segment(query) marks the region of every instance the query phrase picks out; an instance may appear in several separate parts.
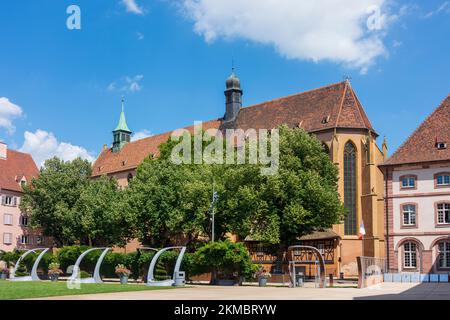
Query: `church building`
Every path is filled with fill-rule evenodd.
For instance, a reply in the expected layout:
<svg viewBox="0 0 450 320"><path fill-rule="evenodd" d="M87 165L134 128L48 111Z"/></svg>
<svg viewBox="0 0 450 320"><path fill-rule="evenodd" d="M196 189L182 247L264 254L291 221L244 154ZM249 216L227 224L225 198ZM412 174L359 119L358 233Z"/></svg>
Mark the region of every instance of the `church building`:
<svg viewBox="0 0 450 320"><path fill-rule="evenodd" d="M387 151L386 143L380 150L376 142L378 136L348 80L246 107L242 105L243 90L239 79L234 72L226 81L225 100L225 113L223 117L204 122L203 129L218 129L237 128L245 130L250 129L272 129L284 124L292 128L301 128L314 135L322 142L325 150L339 169L339 193L348 213L345 220L329 229L320 231L299 239L301 244L313 245L323 253L326 264L327 274L353 276L357 275L356 256L363 256L385 257L383 206L383 175L378 166L385 160ZM113 142L112 147L105 146L93 166L93 178L105 175L116 177L121 187L125 187L136 173L136 167L150 154L159 155L158 146L169 139L171 132L167 132L136 141L130 142L131 131L128 127L122 110L118 126L113 132ZM247 239L246 243L255 262L261 264L274 271L283 269L286 261L270 246ZM360 237L360 228L363 224L366 234ZM305 271L308 272L308 263L312 262L305 261ZM193 126L185 128L193 131Z"/></svg>

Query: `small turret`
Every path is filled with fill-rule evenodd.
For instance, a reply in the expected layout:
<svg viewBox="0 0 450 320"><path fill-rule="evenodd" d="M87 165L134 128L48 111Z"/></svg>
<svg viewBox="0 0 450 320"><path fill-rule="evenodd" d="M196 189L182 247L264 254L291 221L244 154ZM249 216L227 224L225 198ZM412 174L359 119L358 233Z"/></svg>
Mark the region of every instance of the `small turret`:
<svg viewBox="0 0 450 320"><path fill-rule="evenodd" d="M225 92L226 100L226 111L224 117L224 122L230 122L235 120L242 106L242 99L243 91L241 90L240 79L236 76L235 71L233 66L232 73L226 81L226 88Z"/></svg>
<svg viewBox="0 0 450 320"><path fill-rule="evenodd" d="M384 139L382 146L383 160L385 161L387 159L387 155L388 151L387 140L385 136Z"/></svg>
<svg viewBox="0 0 450 320"><path fill-rule="evenodd" d="M128 128L126 121L126 119L124 109L124 98L122 98L122 110L120 115L119 122L116 128L113 132L113 145L112 150L113 152L117 152L121 150L124 145L129 142L130 142L131 138L132 131Z"/></svg>

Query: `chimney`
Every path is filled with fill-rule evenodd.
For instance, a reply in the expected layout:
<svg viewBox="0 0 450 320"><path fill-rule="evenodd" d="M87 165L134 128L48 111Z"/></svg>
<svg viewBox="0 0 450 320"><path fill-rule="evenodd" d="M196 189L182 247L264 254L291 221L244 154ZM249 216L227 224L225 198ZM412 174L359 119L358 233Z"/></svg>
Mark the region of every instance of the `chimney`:
<svg viewBox="0 0 450 320"><path fill-rule="evenodd" d="M7 157L7 144L1 141L0 142L0 159L6 159Z"/></svg>

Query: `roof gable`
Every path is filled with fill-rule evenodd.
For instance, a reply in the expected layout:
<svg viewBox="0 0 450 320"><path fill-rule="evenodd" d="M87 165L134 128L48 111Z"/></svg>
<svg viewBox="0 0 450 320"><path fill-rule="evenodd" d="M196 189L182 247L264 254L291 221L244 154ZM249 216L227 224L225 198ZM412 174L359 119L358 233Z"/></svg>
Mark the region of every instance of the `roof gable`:
<svg viewBox="0 0 450 320"><path fill-rule="evenodd" d="M408 163L415 163L437 161L450 160L450 94L443 101L434 111L431 115L427 117L424 121L412 134L397 150L383 165L392 165ZM444 142L448 145L446 149L439 150L436 146L436 142Z"/></svg>
<svg viewBox="0 0 450 320"><path fill-rule="evenodd" d="M374 131L348 80L312 90L277 99L241 109L236 121L236 127L246 130L250 128L259 129L271 129L286 124L291 127L295 127L300 126L307 131L311 132L338 127L347 128L362 128Z"/></svg>
<svg viewBox="0 0 450 320"><path fill-rule="evenodd" d="M29 183L33 177L38 177L39 171L35 163L30 154L28 154L8 149L6 159L0 159L0 189L5 189L19 192L23 192L20 182L24 177Z"/></svg>

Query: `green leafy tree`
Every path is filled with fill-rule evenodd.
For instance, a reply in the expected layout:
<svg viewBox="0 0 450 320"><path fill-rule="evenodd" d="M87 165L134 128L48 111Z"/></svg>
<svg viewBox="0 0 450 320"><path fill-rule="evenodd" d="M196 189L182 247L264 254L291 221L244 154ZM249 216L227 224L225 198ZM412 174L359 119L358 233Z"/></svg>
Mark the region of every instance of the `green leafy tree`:
<svg viewBox="0 0 450 320"><path fill-rule="evenodd" d="M123 196L118 187L116 179L111 179L103 175L100 179L93 180L84 187L71 213L72 216L70 220L74 222L74 236L79 239L81 243L86 243L91 246L125 245L128 240L132 239L133 231L132 227L133 223L133 217L130 212L126 207L126 202L123 200Z"/></svg>
<svg viewBox="0 0 450 320"><path fill-rule="evenodd" d="M195 241L201 236L207 235L209 226L209 216L208 211L211 199L212 185L213 176L210 168L203 166L196 168L192 166L179 166L172 164L169 160L160 158L154 161L149 158L140 165L136 176L125 191L125 195L136 221L135 229L137 237L143 242L157 246L164 246L169 245L182 238L187 238L189 242Z"/></svg>
<svg viewBox="0 0 450 320"><path fill-rule="evenodd" d="M309 134L302 129L291 129L286 126L280 126L280 156L278 173L274 175L261 175L257 166L247 165L235 166L225 172L223 179L223 188L219 204L218 211L222 217L232 222L229 226L230 231L242 237L250 236L255 240L273 243L281 243L288 244L296 242L299 237L319 229L327 228L341 221L344 211L337 189L338 175L338 169L330 160L329 155L325 153L319 140ZM244 217L243 220L228 218L234 216Z"/></svg>
<svg viewBox="0 0 450 320"><path fill-rule="evenodd" d="M226 279L237 279L240 277L251 278L253 274L258 268L252 262L251 257L246 247L241 243L235 243L227 240L206 244L193 254L192 259L193 268L192 273L198 275L210 272L212 273L212 283L218 277Z"/></svg>
<svg viewBox="0 0 450 320"><path fill-rule="evenodd" d="M236 234L242 238L249 236L256 240L273 243L293 243L299 237L319 229L330 227L341 220L344 210L337 191L338 172L318 140L301 129L291 129L285 126L280 126L280 160L277 175L261 175L261 165L248 164L238 165L185 164L181 165L174 164L170 158L175 142L169 141L160 146L160 156L156 159L149 157L138 167L137 174L126 191L130 208L135 216L137 237L143 242L161 246L171 244L181 238L193 247L197 241L207 240L211 233L210 215L209 211L213 186L213 180L220 198L217 204L215 224L216 239L225 239L228 233ZM191 137L192 151L195 142ZM203 141L203 151L208 144Z"/></svg>
<svg viewBox="0 0 450 320"><path fill-rule="evenodd" d="M77 240L77 236L74 232L74 220L72 211L82 192L89 182L91 171L91 167L89 162L80 158L66 162L55 157L46 161L43 167L40 171L39 177L32 180L31 184L24 187L24 195L22 199L21 206L22 210L31 213L31 222L33 226L42 228L44 236L52 236L57 245L61 245L70 244Z"/></svg>

